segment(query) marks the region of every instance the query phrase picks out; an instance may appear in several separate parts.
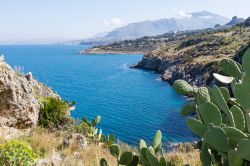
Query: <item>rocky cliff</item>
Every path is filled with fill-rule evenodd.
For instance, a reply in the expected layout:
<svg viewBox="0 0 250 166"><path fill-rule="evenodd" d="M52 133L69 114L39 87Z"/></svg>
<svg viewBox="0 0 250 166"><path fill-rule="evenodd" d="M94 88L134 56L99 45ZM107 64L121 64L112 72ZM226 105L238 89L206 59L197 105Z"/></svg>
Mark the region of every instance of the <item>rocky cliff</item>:
<svg viewBox="0 0 250 166"><path fill-rule="evenodd" d="M23 75L17 71L13 70L9 65L5 63L2 58L0 61L0 127L9 127L17 129L23 129L30 128L36 125L38 120L39 111L40 107L39 100L40 97L54 97L58 98L60 97L51 90L51 89L40 83L32 77L32 74Z"/></svg>
<svg viewBox="0 0 250 166"><path fill-rule="evenodd" d="M162 74L162 79L167 81L172 84L176 79L183 79L192 84L200 86L201 85L209 84L213 81L211 75L211 73L215 71L219 72L216 63L218 62L223 58L237 58L242 49L243 49L248 45L250 37L250 29L246 21L244 24L235 26L231 28L223 30L207 32L188 36L184 36L181 38L168 42L165 47L158 49L144 55L143 59L134 67L141 68L149 70L154 70Z"/></svg>

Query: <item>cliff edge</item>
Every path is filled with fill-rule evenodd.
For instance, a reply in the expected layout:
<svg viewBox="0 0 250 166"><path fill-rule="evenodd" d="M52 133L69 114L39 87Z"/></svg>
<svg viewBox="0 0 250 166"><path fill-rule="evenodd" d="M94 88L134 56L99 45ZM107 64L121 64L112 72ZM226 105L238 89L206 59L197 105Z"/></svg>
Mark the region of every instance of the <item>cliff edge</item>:
<svg viewBox="0 0 250 166"><path fill-rule="evenodd" d="M10 128L21 129L31 128L37 125L40 107L39 100L40 97L53 97L58 98L60 97L51 90L51 89L40 83L32 77L31 73L24 75L17 71L13 69L6 63L4 61L3 56L0 61L0 127L7 128L12 127Z"/></svg>

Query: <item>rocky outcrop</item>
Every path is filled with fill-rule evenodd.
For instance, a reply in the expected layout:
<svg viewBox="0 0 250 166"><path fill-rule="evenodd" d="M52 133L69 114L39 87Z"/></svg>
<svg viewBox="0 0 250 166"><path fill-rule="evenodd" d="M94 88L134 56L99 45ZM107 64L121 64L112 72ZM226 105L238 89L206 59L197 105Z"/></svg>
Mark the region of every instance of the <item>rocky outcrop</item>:
<svg viewBox="0 0 250 166"><path fill-rule="evenodd" d="M7 64L2 60L0 62L0 127L11 127L17 129L24 129L33 127L37 124L40 106L38 99L40 97L55 97L59 98L60 97L51 90L51 89L40 83L33 78L31 72L27 75L23 75L17 71L15 71Z"/></svg>
<svg viewBox="0 0 250 166"><path fill-rule="evenodd" d="M183 79L192 84L192 85L201 86L207 84L212 81L207 79L209 78L204 77L204 73L210 73L211 67L212 66L206 65L208 66L192 65L184 65L181 59L167 59L169 58L164 59L160 58L157 56L150 56L150 54L148 55L144 55L143 59L137 64L133 67L137 68L141 68L147 70L152 70L157 71L157 72L162 74L161 79L170 83L171 84L173 84L175 80L179 79Z"/></svg>
<svg viewBox="0 0 250 166"><path fill-rule="evenodd" d="M245 27L250 27L250 17L248 17L241 25Z"/></svg>
<svg viewBox="0 0 250 166"><path fill-rule="evenodd" d="M93 48L81 51L78 52L81 54L142 54L145 52L133 50L114 50L106 49L104 45L103 47L97 48Z"/></svg>
<svg viewBox="0 0 250 166"><path fill-rule="evenodd" d="M246 20L243 18L238 18L237 16L233 16L231 21L225 25L233 26L244 22Z"/></svg>

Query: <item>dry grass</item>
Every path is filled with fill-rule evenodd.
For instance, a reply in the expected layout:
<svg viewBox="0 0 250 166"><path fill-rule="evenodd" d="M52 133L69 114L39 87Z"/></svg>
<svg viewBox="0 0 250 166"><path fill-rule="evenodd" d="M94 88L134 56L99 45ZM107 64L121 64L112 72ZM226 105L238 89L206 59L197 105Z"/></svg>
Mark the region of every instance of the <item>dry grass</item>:
<svg viewBox="0 0 250 166"><path fill-rule="evenodd" d="M89 145L89 146L82 150L78 153L64 153L64 157L65 156L62 163L62 166L74 166L78 165L89 166L97 166L101 165L99 163L101 158L105 158L108 162L110 166L116 165L116 160L109 152L109 151L101 146L94 144ZM72 146L71 148L69 147L72 151Z"/></svg>
<svg viewBox="0 0 250 166"><path fill-rule="evenodd" d="M189 152L185 153L181 152L177 152L167 153L165 154L165 158L173 163L177 166L182 166L186 164L189 164L191 166L200 166L202 165L200 160L199 151L197 150L192 151L194 152Z"/></svg>
<svg viewBox="0 0 250 166"><path fill-rule="evenodd" d="M33 132L29 138L30 140L30 145L32 148L34 150L41 153L48 155L52 154L55 149L61 144L62 140L62 136L58 134L49 132L49 131L42 129L38 129Z"/></svg>
<svg viewBox="0 0 250 166"><path fill-rule="evenodd" d="M101 158L105 158L108 162L110 166L115 166L116 164L116 159L112 156L111 155L108 150L100 146L93 144L89 145L89 146L78 153L69 153L67 154L62 162L61 166L79 166L99 166L99 162ZM164 156L166 159L176 166L182 166L186 164L188 164L191 166L200 166L202 165L200 161L199 152L200 151L195 150L194 151L185 153L183 152L178 152L166 153Z"/></svg>
<svg viewBox="0 0 250 166"><path fill-rule="evenodd" d="M33 150L40 153L42 158L44 158L49 161L53 161L55 154L61 156L59 163L55 165L66 166L99 166L100 158L105 158L108 162L110 166L116 166L116 158L111 155L108 149L103 147L104 146L98 145L93 143L82 149L81 149L77 140L70 143L68 147L64 148L57 148L62 147L63 133L52 132L42 129L36 129L28 136L19 137L17 140L23 142L32 147ZM201 164L199 156L199 151L195 150L191 147L184 145L179 148L177 152L166 153L164 156L166 159L176 166L182 166L188 164L191 166L200 166ZM132 147L122 142L118 141L118 143L123 151L133 151L138 153L138 149L136 147ZM0 143L5 142L5 139L0 139Z"/></svg>

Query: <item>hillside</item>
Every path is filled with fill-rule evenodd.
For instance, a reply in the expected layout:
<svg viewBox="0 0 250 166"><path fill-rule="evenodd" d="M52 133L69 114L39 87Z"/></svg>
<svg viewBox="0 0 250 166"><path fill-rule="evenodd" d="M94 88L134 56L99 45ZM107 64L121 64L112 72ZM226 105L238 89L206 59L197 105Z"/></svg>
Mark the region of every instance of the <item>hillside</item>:
<svg viewBox="0 0 250 166"><path fill-rule="evenodd" d="M162 35L155 36L149 37L143 37L138 39L132 40L125 40L120 42L116 42L109 45L99 46L93 46L92 48L79 52L82 54L125 54L123 53L130 54L145 54L156 49L162 48L163 47L170 42L173 41L177 40L186 36L190 36L196 34L202 33L203 32L207 32L214 31L214 29L206 29L204 30L191 30L187 31L169 32Z"/></svg>
<svg viewBox="0 0 250 166"><path fill-rule="evenodd" d="M99 52L104 53L117 53L121 52L130 53L137 53L144 52L145 54L143 58L135 67L150 70L154 70L162 74L162 79L172 83L177 79L184 79L192 84L199 85L210 84L212 81L209 76L213 69L213 64L214 64L223 58L227 57L231 58L239 52L244 46L248 44L250 37L250 30L249 23L250 19L248 19L243 23L239 24L230 28L226 28L210 29L194 31L189 31L174 33L174 32L154 37L146 37L135 40L127 40L119 43L115 43L107 46L95 47L93 49L87 50L83 53L95 53Z"/></svg>
<svg viewBox="0 0 250 166"><path fill-rule="evenodd" d="M195 30L199 29L212 28L217 24L223 25L230 21L229 20L229 19L207 11L200 11L202 12L190 13L186 13L185 16L177 16L174 18L169 18L157 20L149 21L145 21L128 24L127 26L121 27L114 30L106 34L106 35L85 40L82 41L81 44L93 44L95 45L111 43L117 41L135 39L145 36L153 36L163 34L172 31L176 31Z"/></svg>

